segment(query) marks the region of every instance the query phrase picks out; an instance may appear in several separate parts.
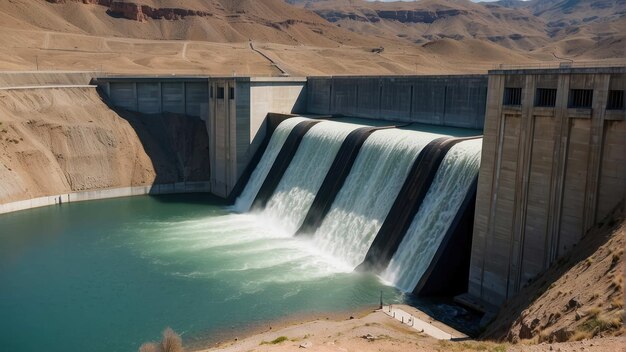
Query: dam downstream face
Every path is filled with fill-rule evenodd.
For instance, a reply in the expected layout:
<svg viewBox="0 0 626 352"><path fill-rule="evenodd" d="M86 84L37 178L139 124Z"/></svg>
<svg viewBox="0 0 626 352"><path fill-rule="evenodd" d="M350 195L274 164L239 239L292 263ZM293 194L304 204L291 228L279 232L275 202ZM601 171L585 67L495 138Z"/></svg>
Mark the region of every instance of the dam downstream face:
<svg viewBox="0 0 626 352"><path fill-rule="evenodd" d="M138 197L69 204L0 216L0 313L0 340L9 351L67 351L67 346L72 346L71 350L96 351L136 351L142 342L157 339L164 328L170 326L183 335L187 346L199 340L218 340L225 331L230 337L242 335L246 329L258 326L266 329L274 320L298 314L333 312L377 306L381 289L386 302L403 302L404 296L400 291L384 285L373 275L355 273L331 257L315 249L308 240L296 238L280 227L254 215L229 213L227 208L204 200L208 196L163 196L159 197Z"/></svg>
<svg viewBox="0 0 626 352"><path fill-rule="evenodd" d="M301 314L324 313L376 307L382 291L385 303L411 302L419 305L420 300L406 294L427 280L452 235L456 233L456 219L465 214L468 195L473 194L480 160L481 139L458 139L474 132L414 125L401 128L350 121L315 121L304 118L291 118L278 125L246 186L234 206L221 205L207 196L144 197L71 204L0 216L0 240L0 310L12 319L0 321L0 340L10 341L12 351L63 350L68 344L89 351L135 350L142 342L155 339L167 325L182 333L188 347L196 341L220 340L220 336L243 336L242 330L260 326L266 328L277 319ZM373 273L355 272L356 268L382 252ZM406 232L387 226L391 222L406 227ZM433 306L420 307L441 318Z"/></svg>

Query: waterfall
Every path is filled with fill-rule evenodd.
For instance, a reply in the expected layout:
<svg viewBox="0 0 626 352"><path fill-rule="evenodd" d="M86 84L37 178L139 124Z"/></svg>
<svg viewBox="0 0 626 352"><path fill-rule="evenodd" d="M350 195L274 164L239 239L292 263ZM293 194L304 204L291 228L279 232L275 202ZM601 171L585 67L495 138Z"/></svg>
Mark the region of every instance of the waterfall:
<svg viewBox="0 0 626 352"><path fill-rule="evenodd" d="M315 230L311 229L310 240L302 242L343 268L354 268L362 262L397 198L417 157L427 144L449 132L446 128L435 130L440 133L393 128L374 131L363 143L341 187L330 201L332 205ZM436 171L429 188L422 193L423 200L407 231L381 277L402 290L412 291L432 261L478 172L482 139L460 141L450 148ZM303 135L295 152L267 196L264 208L253 212L257 221L277 230L288 237L299 229L348 136L363 125L333 121L323 121L313 126ZM266 150L235 206L236 211L248 212L252 204L290 133L299 122L310 120L303 118L292 118L281 123L273 134Z"/></svg>
<svg viewBox="0 0 626 352"><path fill-rule="evenodd" d="M310 119L298 117L293 117L281 122L274 131L268 144L267 148L258 164L252 174L245 188L241 194L237 199L232 209L237 212L245 212L249 210L260 188L275 160L290 132L299 123Z"/></svg>
<svg viewBox="0 0 626 352"><path fill-rule="evenodd" d="M339 192L329 212L313 236L314 243L325 252L344 262L354 268L362 261L391 207L416 157L427 143L440 136L436 134L396 129L375 131L364 143L345 183Z"/></svg>
<svg viewBox="0 0 626 352"><path fill-rule="evenodd" d="M342 123L331 121L326 121L313 126L305 135L293 159L282 178L277 188L268 202L262 214L272 220L280 223L283 228L290 233L295 233L302 223L338 151L347 135L356 128L363 127L362 125Z"/></svg>
<svg viewBox="0 0 626 352"><path fill-rule="evenodd" d="M429 265L445 234L460 207L467 192L479 169L482 139L477 139L462 142L452 147L443 160L420 208L414 218L412 223L399 247L382 276L386 280L404 291L411 292L415 287Z"/></svg>

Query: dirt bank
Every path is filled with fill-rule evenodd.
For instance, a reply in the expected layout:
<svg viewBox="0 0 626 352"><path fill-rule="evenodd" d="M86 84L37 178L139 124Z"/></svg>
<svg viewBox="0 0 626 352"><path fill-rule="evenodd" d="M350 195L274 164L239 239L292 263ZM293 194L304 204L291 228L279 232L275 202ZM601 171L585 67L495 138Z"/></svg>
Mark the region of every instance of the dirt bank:
<svg viewBox="0 0 626 352"><path fill-rule="evenodd" d="M293 324L284 327L276 328L241 339L233 340L208 349L198 351L207 352L218 351L229 352L252 351L257 352L310 351L321 352L350 351L369 352L422 351L426 352L471 351L490 351L494 352L515 351L580 351L582 347L586 351L618 351L625 341L623 337L602 338L580 342L572 342L552 344L516 344L469 340L461 341L449 341L437 340L415 330L380 311L374 311L360 318L339 320L323 319Z"/></svg>
<svg viewBox="0 0 626 352"><path fill-rule="evenodd" d="M108 108L94 88L59 88L54 89L0 90L0 181L0 203L4 203L49 195L96 189L145 185L170 182L207 180L209 176L208 166L207 137L203 122L195 118L173 115L142 116L131 114L123 117Z"/></svg>
<svg viewBox="0 0 626 352"><path fill-rule="evenodd" d="M514 342L552 342L575 341L592 338L624 335L624 249L626 245L626 224L618 213L616 217L607 219L597 228L591 230L572 251L521 291L519 295L505 304L498 316L483 334L483 338Z"/></svg>

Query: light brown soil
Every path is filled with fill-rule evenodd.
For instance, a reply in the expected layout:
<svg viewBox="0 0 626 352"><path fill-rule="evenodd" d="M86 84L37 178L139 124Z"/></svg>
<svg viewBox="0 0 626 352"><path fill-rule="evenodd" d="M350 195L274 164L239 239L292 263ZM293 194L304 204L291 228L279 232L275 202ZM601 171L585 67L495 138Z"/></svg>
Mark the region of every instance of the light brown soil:
<svg viewBox="0 0 626 352"><path fill-rule="evenodd" d="M340 320L317 320L293 324L256 334L242 339L232 340L209 349L197 351L209 352L213 351L234 352L252 351L257 352L282 352L298 350L320 352L344 352L348 351L369 352L421 351L428 352L469 351L491 351L495 352L514 351L582 351L580 350L601 352L610 351L619 351L626 340L622 337L603 338L585 341L550 344L546 343L533 345L523 344L515 345L511 344L469 340L463 341L440 341L420 333L379 311L377 311L360 318ZM287 338L280 343L278 339L282 337ZM373 339L364 338L369 334ZM306 344L307 348L299 347Z"/></svg>
<svg viewBox="0 0 626 352"><path fill-rule="evenodd" d="M0 69L5 70L94 70L118 73L136 73L238 75L277 75L282 74L270 61L250 48L249 41L293 75L368 74L483 73L501 63L514 64L548 63L558 61L552 54L602 62L623 61L626 54L623 43L624 22L613 19L583 26L578 32L563 33L553 38L546 35L545 20L509 9L488 10L484 6L461 1L437 0L418 3L427 11L450 7L468 13L463 16L439 20L431 25L394 23L385 20L375 24L349 23L329 23L311 11L290 6L281 0L230 1L222 0L181 1L177 0L141 2L155 7L177 7L208 12L213 15L205 17L192 16L171 20L151 18L141 21L111 16L107 7L70 0L55 4L40 0L0 0ZM403 35L427 37L418 43L408 41ZM524 40L511 41L508 36L524 34ZM595 10L585 8L586 17L593 17ZM502 42L487 38L503 37ZM419 5L401 4L402 8ZM610 16L603 12L597 12L601 16ZM382 53L374 50L383 47Z"/></svg>
<svg viewBox="0 0 626 352"><path fill-rule="evenodd" d="M111 188L173 182L206 180L208 176L207 143L206 130L201 120L178 116L151 116L149 125L137 115L129 114L126 120L110 109L102 100L94 88L64 88L57 89L0 90L0 181L0 203L28 199L41 196L104 188ZM179 136L175 144L170 135ZM194 143L198 149L192 150Z"/></svg>

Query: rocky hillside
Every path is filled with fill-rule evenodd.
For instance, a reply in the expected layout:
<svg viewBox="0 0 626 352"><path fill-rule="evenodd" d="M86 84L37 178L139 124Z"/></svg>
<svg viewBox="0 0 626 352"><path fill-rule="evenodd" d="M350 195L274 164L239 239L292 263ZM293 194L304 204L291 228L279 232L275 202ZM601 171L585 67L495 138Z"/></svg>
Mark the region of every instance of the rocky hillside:
<svg viewBox="0 0 626 352"><path fill-rule="evenodd" d="M591 230L571 252L520 292L520 294L504 305L498 316L483 334L484 338L515 343L527 341L552 343L618 335L625 335L624 322L624 291L626 228L622 213L618 212L614 217L605 220L601 226Z"/></svg>
<svg viewBox="0 0 626 352"><path fill-rule="evenodd" d="M385 37L403 38L413 43L421 44L447 38L458 40L477 39L489 41L505 48L589 59L626 58L626 0L533 0L529 1L505 0L494 2L473 3L468 0L423 0L411 2L370 2L363 0L286 0L290 3L314 11L329 21L355 32Z"/></svg>
<svg viewBox="0 0 626 352"><path fill-rule="evenodd" d="M332 25L313 12L291 6L280 0L134 0L18 0L3 5L1 10L13 20L21 22L23 26L44 28L51 31L77 33L102 36L112 36L147 39L192 40L227 43L234 42L245 42L249 40L287 44L335 45L339 42L367 42L367 38Z"/></svg>
<svg viewBox="0 0 626 352"><path fill-rule="evenodd" d="M624 0L530 1L503 0L497 3L474 3L468 0L423 0L415 2L370 2L359 0L10 0L0 2L0 65L4 70L99 70L118 73L244 75L281 75L275 63L292 75L483 73L501 63L518 65L559 61L563 57L584 61L592 60L613 61L626 58L626 21L624 17Z"/></svg>

